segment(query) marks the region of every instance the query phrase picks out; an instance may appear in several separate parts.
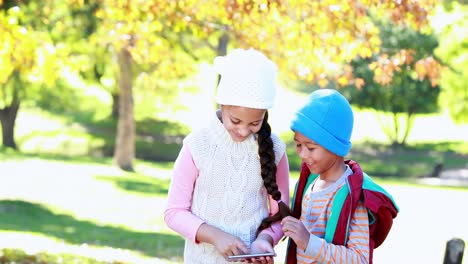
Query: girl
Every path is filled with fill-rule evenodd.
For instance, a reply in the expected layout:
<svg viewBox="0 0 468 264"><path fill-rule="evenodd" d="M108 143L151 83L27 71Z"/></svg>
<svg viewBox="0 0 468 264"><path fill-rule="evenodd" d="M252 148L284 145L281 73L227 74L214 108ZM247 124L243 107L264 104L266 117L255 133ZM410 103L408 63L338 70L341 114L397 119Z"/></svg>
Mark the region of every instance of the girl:
<svg viewBox="0 0 468 264"><path fill-rule="evenodd" d="M288 245L287 264L302 263L372 263L372 250L383 242L390 229L392 221L398 210L390 195L363 173L358 163L350 160L345 161L344 156L348 154L351 147L350 139L353 127L353 112L347 100L335 90L327 89L320 89L310 95L306 104L298 110L291 125L294 135L297 153L302 160L303 164L293 203L293 216L285 217L282 221L283 233L292 239ZM370 224L369 215L374 218Z"/></svg>
<svg viewBox="0 0 468 264"><path fill-rule="evenodd" d="M182 148L174 165L174 173L168 196L168 205L165 211L166 224L185 238L184 263L226 263L227 256L248 253L274 252L273 247L283 235L279 221L274 223L281 211L288 210L289 196L289 168L284 144L279 138L272 134L268 121L267 109L272 107L275 95L275 81L278 67L258 51L251 50L235 50L224 57L217 57L214 61L214 67L221 76L215 101L220 105L220 109L214 113L212 122L204 128L193 132L184 139ZM263 257L257 260L250 259L250 261L262 263L273 263L273 257ZM262 230L258 232L260 225Z"/></svg>

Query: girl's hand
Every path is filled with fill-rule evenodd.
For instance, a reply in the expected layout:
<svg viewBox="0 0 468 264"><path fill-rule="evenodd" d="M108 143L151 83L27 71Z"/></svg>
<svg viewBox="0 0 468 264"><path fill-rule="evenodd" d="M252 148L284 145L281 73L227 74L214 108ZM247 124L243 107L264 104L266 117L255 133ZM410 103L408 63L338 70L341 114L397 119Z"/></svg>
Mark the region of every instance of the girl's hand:
<svg viewBox="0 0 468 264"><path fill-rule="evenodd" d="M196 240L201 242L205 242L213 245L220 254L225 258L227 258L227 256L234 255L244 254L248 252L248 248L239 238L213 226L203 223L199 228L196 235Z"/></svg>
<svg viewBox="0 0 468 264"><path fill-rule="evenodd" d="M252 242L251 247L251 253L259 253L274 252L273 245L272 246L273 240L269 235L264 235L260 234L254 242ZM259 258L253 258L248 261L250 263L271 264L275 263L273 257L261 257Z"/></svg>
<svg viewBox="0 0 468 264"><path fill-rule="evenodd" d="M309 232L300 220L290 216L286 216L288 217L283 218L281 222L282 226L282 230L285 236L287 236L293 239L293 240L296 244L301 250L305 250L308 244L310 236Z"/></svg>
<svg viewBox="0 0 468 264"><path fill-rule="evenodd" d="M225 232L220 232L220 234L214 239L214 243L213 244L219 253L220 252L223 256L225 258L227 258L227 256L234 255L244 254L248 252L248 249L244 243L237 237Z"/></svg>

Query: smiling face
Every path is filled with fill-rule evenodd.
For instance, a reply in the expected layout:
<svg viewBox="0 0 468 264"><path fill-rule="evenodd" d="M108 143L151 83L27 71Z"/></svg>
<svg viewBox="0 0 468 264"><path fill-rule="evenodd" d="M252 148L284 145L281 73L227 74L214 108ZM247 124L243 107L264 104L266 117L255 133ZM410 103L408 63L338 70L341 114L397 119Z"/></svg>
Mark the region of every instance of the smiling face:
<svg viewBox="0 0 468 264"><path fill-rule="evenodd" d="M318 144L312 140L308 138L299 132L295 131L294 140L296 144L296 151L298 155L307 166L312 173L316 174L320 174L321 179L331 180L335 180L335 178L341 176L340 172L343 167L343 158L329 151Z"/></svg>
<svg viewBox="0 0 468 264"><path fill-rule="evenodd" d="M256 109L237 106L233 106L223 105L221 108L221 116L223 124L226 129L234 141L241 142L252 134L257 133L260 129L262 125L263 120L265 116L266 110L262 109Z"/></svg>

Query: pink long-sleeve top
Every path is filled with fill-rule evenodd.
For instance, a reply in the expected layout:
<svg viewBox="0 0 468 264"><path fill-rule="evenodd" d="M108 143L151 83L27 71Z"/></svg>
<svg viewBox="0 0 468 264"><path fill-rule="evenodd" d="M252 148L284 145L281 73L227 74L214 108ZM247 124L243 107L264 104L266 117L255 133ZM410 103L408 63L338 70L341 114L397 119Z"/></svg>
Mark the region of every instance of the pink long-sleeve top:
<svg viewBox="0 0 468 264"><path fill-rule="evenodd" d="M187 239L196 242L196 234L199 227L205 222L191 212L192 197L196 180L199 173L197 168L194 163L190 149L188 145L184 144L174 165L173 176L168 194L168 203L165 212L165 222L169 227ZM282 194L281 200L289 206L289 166L286 153L284 153L277 166L276 180L279 190ZM269 234L273 239L276 245L283 235L281 224L278 222L273 224L270 228L263 230L260 234ZM278 211L278 203L269 195L269 214L274 216Z"/></svg>

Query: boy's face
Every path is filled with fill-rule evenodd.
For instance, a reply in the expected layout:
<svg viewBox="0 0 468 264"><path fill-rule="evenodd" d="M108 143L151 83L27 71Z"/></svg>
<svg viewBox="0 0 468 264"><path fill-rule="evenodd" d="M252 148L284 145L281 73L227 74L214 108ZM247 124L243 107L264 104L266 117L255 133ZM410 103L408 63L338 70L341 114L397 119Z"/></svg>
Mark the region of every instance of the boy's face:
<svg viewBox="0 0 468 264"><path fill-rule="evenodd" d="M237 106L221 106L221 111L222 121L226 129L234 141L241 142L251 135L251 134L256 133L260 130L263 120L265 116L266 110L249 108Z"/></svg>
<svg viewBox="0 0 468 264"><path fill-rule="evenodd" d="M328 171L329 172L333 171L336 166L342 164L340 157L324 148L312 140L308 138L299 132L295 131L294 140L296 144L296 151L299 157L305 162L311 173L318 174L322 176L326 176Z"/></svg>

